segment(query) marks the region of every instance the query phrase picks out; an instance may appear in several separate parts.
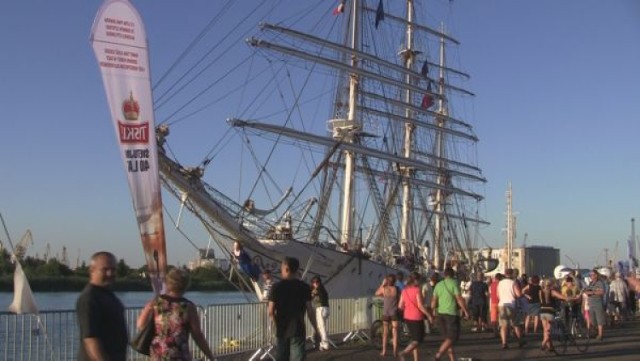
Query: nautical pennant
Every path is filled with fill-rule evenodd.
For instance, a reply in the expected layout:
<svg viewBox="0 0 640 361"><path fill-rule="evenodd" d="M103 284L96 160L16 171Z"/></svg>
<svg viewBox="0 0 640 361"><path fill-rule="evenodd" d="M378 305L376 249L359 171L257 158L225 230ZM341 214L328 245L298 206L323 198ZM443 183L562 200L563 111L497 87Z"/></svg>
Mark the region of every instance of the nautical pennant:
<svg viewBox="0 0 640 361"><path fill-rule="evenodd" d="M376 30L377 29L380 21L384 20L385 14L384 16L383 0L379 0L379 4L376 11L375 26Z"/></svg>
<svg viewBox="0 0 640 361"><path fill-rule="evenodd" d="M422 66L421 71L421 75L427 77L429 71L428 68L428 62L425 58L425 60Z"/></svg>

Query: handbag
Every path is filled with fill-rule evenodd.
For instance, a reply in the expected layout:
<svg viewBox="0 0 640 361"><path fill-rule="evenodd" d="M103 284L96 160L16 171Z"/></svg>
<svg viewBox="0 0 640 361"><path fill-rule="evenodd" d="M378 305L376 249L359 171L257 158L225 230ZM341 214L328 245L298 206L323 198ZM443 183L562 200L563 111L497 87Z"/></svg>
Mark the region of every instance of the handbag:
<svg viewBox="0 0 640 361"><path fill-rule="evenodd" d="M154 313L152 309L149 313L147 318L141 329L139 331L131 341L131 347L136 351L144 355L149 356L151 343L155 335L155 328Z"/></svg>

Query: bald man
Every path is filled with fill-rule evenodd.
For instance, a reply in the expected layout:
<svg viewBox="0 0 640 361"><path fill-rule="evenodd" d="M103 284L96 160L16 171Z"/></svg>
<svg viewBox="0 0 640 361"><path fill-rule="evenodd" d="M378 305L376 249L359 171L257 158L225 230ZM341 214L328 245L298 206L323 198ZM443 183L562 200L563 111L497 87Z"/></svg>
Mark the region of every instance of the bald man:
<svg viewBox="0 0 640 361"><path fill-rule="evenodd" d="M127 329L123 305L110 288L115 280L117 258L109 252L103 251L96 253L92 256L89 270L90 276L89 282L82 291L76 303L76 309L81 341L79 344L78 361L125 361L128 342Z"/></svg>

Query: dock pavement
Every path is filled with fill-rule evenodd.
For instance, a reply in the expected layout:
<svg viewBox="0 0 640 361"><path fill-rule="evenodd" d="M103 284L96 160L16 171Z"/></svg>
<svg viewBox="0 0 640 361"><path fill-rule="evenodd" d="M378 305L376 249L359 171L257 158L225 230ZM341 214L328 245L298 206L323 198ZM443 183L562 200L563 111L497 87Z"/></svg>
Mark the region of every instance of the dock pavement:
<svg viewBox="0 0 640 361"><path fill-rule="evenodd" d="M568 345L566 355L559 356L539 350L542 336L539 329L538 334L530 334L525 337L527 344L521 348L517 348L517 342L511 341L509 349L503 350L498 338L494 338L493 333L473 333L469 331L463 331L459 343L455 348L457 360L489 361L498 360L596 360L619 361L640 361L640 319L636 318L613 327L605 329L603 341L590 340L590 345L587 352L580 354L574 346ZM338 361L357 360L376 361L395 360L393 356L380 357L380 350L365 340L356 339L352 341L342 342L342 338L336 335L331 337L337 347L328 351L309 350L307 354L307 361ZM440 336L435 332L427 335L420 349L420 360L431 361L441 341ZM235 355L217 358L218 361L234 361L247 360L251 357L251 353ZM267 354L262 360L270 360ZM408 361L413 357L407 357Z"/></svg>

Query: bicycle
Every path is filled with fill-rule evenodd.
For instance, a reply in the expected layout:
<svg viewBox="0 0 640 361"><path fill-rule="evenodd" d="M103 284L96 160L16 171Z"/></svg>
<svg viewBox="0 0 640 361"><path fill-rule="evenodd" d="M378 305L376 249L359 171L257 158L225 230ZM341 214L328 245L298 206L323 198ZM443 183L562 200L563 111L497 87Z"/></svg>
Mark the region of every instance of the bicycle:
<svg viewBox="0 0 640 361"><path fill-rule="evenodd" d="M372 324L370 328L370 332L369 336L371 344L378 349L382 349L383 327L382 315L383 305L382 300L374 300L372 304L374 308L374 315L376 319ZM398 329L398 346L406 346L410 340L410 334L407 325L400 318ZM389 346L392 341L392 334L391 325L389 325L389 336L387 341Z"/></svg>
<svg viewBox="0 0 640 361"><path fill-rule="evenodd" d="M589 332L583 319L579 316L577 317L571 313L568 323L564 323L566 322L562 311L556 313L554 320L551 325L551 335L550 335L553 346L553 352L558 356L566 354L568 344L575 346L579 353L584 353L588 351L590 338Z"/></svg>
<svg viewBox="0 0 640 361"><path fill-rule="evenodd" d="M590 338L590 333L583 315L578 304L568 303L568 309L569 313L567 323L564 325L569 327L568 328L576 343L576 346L580 352L586 352L589 346ZM580 350L584 349L584 351Z"/></svg>

